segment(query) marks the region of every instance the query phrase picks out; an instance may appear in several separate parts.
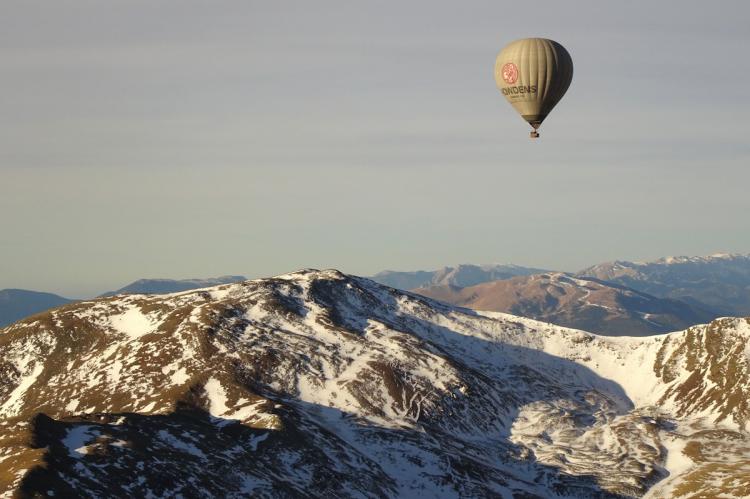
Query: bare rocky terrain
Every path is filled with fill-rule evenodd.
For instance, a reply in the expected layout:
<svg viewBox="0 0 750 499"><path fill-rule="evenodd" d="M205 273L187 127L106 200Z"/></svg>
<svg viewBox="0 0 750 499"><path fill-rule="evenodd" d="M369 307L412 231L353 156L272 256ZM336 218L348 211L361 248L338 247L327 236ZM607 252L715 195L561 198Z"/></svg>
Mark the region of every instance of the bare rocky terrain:
<svg viewBox="0 0 750 499"><path fill-rule="evenodd" d="M0 496L156 497L597 497L707 497L711 494L750 496L750 324L747 319L727 318L673 333L641 338L605 337L509 315L455 307L338 272L307 270L275 277L165 295L126 295L75 303L31 317L0 330Z"/></svg>

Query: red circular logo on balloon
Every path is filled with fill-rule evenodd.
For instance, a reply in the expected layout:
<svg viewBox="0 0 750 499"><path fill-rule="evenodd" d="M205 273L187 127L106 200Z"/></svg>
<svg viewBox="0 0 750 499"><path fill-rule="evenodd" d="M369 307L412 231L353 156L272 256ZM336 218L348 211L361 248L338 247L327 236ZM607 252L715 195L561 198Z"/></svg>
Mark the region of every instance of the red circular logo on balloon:
<svg viewBox="0 0 750 499"><path fill-rule="evenodd" d="M502 77L505 82L509 84L513 84L517 81L518 77L518 68L514 63L510 62L503 65L501 71Z"/></svg>

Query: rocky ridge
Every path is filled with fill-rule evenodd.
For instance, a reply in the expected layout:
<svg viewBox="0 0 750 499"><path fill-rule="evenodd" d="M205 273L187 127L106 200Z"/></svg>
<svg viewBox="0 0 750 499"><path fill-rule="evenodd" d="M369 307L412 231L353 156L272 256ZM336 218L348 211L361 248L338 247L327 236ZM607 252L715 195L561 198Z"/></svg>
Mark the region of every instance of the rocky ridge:
<svg viewBox="0 0 750 499"><path fill-rule="evenodd" d="M163 296L128 295L77 303L26 319L0 331L0 491L1 495L160 496L356 497L463 496L534 497L664 497L718 485L739 496L750 493L749 391L750 387L750 326L746 319L722 319L680 332L645 338L608 338L499 313L481 313L454 307L334 271L309 271Z"/></svg>

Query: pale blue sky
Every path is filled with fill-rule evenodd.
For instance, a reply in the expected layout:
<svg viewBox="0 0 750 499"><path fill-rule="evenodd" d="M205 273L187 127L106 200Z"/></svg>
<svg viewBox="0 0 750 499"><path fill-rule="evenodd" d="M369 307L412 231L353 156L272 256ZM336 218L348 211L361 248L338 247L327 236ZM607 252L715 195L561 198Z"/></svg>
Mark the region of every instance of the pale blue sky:
<svg viewBox="0 0 750 499"><path fill-rule="evenodd" d="M750 37L747 2L384 2L3 1L0 9L0 288L19 287L82 297L118 287L140 277L199 277L233 273L259 277L306 267L333 267L364 276L383 269L429 269L462 262L506 262L571 271L610 259L649 259L671 254L750 253L750 127L743 119L750 109ZM540 141L528 140L528 128L494 88L493 58L506 42L529 36L549 37L562 43L573 56L575 72L570 91L542 127Z"/></svg>

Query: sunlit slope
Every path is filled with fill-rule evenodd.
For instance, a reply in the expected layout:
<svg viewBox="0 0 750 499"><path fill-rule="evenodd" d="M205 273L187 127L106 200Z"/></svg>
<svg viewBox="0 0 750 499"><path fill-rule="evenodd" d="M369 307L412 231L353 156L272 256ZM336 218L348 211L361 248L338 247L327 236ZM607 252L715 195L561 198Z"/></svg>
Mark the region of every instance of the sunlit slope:
<svg viewBox="0 0 750 499"><path fill-rule="evenodd" d="M129 295L73 304L16 324L0 332L0 490L5 492L110 495L255 495L263 497L380 497L427 496L639 497L655 486L666 493L681 486L701 487L701 472L718 474L738 488L747 475L748 376L750 327L745 319L725 319L685 331L647 338L607 338L504 314L478 314L334 271L310 271L162 296ZM681 453L722 445L724 464L717 470L712 452Z"/></svg>
<svg viewBox="0 0 750 499"><path fill-rule="evenodd" d="M499 311L605 335L620 336L642 336L684 329L692 325L705 323L717 317L715 313L680 301L656 297L616 284L589 278L578 278L558 271L526 276L521 276L463 287L441 285L415 289L414 292L452 304L480 310Z"/></svg>

